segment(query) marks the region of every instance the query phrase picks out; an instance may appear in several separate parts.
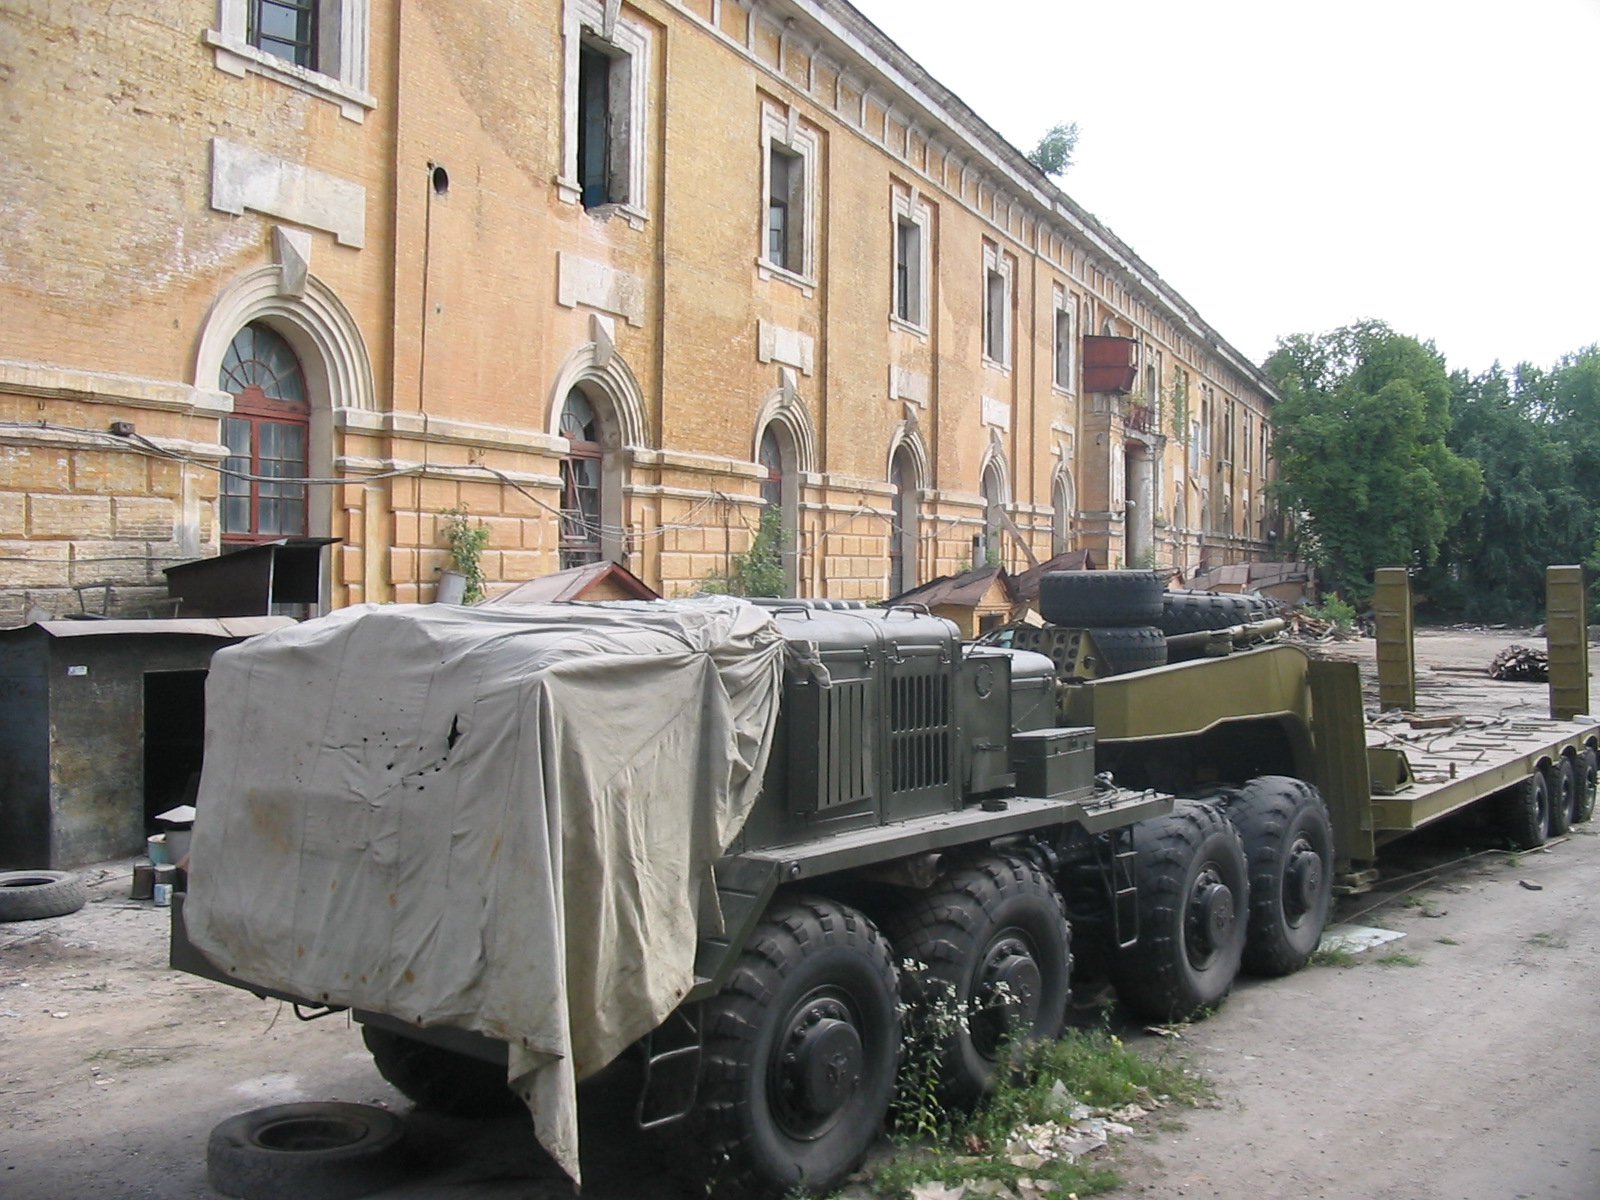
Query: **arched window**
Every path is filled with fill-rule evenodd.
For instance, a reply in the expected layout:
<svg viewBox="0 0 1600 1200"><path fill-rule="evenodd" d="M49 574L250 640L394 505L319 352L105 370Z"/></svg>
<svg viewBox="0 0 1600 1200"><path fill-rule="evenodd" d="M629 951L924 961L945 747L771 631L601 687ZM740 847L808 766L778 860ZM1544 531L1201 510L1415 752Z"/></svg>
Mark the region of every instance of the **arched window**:
<svg viewBox="0 0 1600 1200"><path fill-rule="evenodd" d="M775 428L770 423L761 438L759 448L759 464L767 472L760 484L764 508L782 507L784 474L781 448Z"/></svg>
<svg viewBox="0 0 1600 1200"><path fill-rule="evenodd" d="M799 466L794 437L788 425L779 420L771 420L764 429L757 445L758 463L766 472L760 483L764 510L775 510L778 514L780 544L777 550L783 567L787 595L798 595L798 560Z"/></svg>
<svg viewBox="0 0 1600 1200"><path fill-rule="evenodd" d="M974 567L1001 564L1002 558L1001 527L1002 507L1005 499L1004 481L998 464L991 461L984 471L981 488L984 505L984 533L981 546L982 557L973 563Z"/></svg>
<svg viewBox="0 0 1600 1200"><path fill-rule="evenodd" d="M1053 524L1052 529L1052 554L1064 553L1074 548L1075 489L1071 475L1063 469L1056 477L1052 489Z"/></svg>
<svg viewBox="0 0 1600 1200"><path fill-rule="evenodd" d="M307 531L306 485L295 481L306 478L309 410L305 377L299 360L285 339L264 323L252 322L239 330L226 350L220 371L219 387L233 396L234 412L222 420L223 440L229 451L220 485L221 539L225 549L257 544L287 536L304 536Z"/></svg>
<svg viewBox="0 0 1600 1200"><path fill-rule="evenodd" d="M574 388L568 394L560 418L560 434L569 440L569 451L560 464L561 485L560 564L563 569L599 561L602 556L602 477L603 441L599 420L591 403L581 390Z"/></svg>
<svg viewBox="0 0 1600 1200"><path fill-rule="evenodd" d="M919 489L918 473L909 446L901 445L892 456L889 482L894 489L894 524L889 536L889 596L896 596L917 586L918 493Z"/></svg>

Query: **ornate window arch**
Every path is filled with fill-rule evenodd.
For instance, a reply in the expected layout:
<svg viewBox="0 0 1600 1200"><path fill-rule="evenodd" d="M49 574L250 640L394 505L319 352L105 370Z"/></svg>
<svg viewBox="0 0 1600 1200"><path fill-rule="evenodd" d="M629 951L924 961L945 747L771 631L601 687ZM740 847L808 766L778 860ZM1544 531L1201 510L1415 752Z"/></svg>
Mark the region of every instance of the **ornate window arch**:
<svg viewBox="0 0 1600 1200"><path fill-rule="evenodd" d="M1052 485L1052 554L1063 554L1073 549L1076 539L1076 494L1075 483L1070 469L1063 465L1057 469Z"/></svg>
<svg viewBox="0 0 1600 1200"><path fill-rule="evenodd" d="M998 445L992 443L985 455L980 474L980 491L984 504L983 533L980 544L981 556L975 555L974 567L1001 562L1003 553L1002 530L1004 509L1010 497L1009 473L1004 455Z"/></svg>
<svg viewBox="0 0 1600 1200"><path fill-rule="evenodd" d="M644 395L634 374L612 344L604 326L596 319L592 326L593 339L573 352L558 372L550 399L548 432L570 442L560 467L563 480L561 546L562 567L599 559L623 563L627 554L625 495L631 451L645 446Z"/></svg>
<svg viewBox="0 0 1600 1200"><path fill-rule="evenodd" d="M375 390L370 360L358 323L330 287L305 271L305 258L280 248L281 262L254 268L235 277L217 296L202 326L195 357L194 382L197 387L225 391L224 369L236 340L247 327L264 328L285 343L298 363L303 381L307 429L304 469L312 478L332 475L334 414L347 409L376 410ZM332 488L312 487L306 497L305 532L328 536L332 522Z"/></svg>

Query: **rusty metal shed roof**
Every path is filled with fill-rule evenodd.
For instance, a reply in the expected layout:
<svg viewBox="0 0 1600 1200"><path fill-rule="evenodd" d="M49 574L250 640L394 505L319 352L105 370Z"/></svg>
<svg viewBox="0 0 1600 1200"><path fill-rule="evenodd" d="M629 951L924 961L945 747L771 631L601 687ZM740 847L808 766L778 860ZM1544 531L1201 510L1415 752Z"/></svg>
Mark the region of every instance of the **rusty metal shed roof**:
<svg viewBox="0 0 1600 1200"><path fill-rule="evenodd" d="M919 603L931 608L949 606L977 607L997 580L1010 600L1015 598L1015 591L1011 578L1002 566L984 566L956 575L941 577L892 598L888 603Z"/></svg>
<svg viewBox="0 0 1600 1200"><path fill-rule="evenodd" d="M532 580L521 583L484 601L488 604L530 604L582 600L598 585L605 582L639 600L657 600L661 596L626 568L616 563L603 561L569 568Z"/></svg>

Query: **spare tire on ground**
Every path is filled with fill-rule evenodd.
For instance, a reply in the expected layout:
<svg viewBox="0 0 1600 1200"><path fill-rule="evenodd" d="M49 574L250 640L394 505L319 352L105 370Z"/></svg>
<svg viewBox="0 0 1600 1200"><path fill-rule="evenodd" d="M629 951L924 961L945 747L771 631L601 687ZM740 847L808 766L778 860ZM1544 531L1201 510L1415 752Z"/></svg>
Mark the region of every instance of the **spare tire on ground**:
<svg viewBox="0 0 1600 1200"><path fill-rule="evenodd" d="M81 881L71 874L56 870L0 872L0 922L40 919L70 914L82 908L87 901L86 889Z"/></svg>
<svg viewBox="0 0 1600 1200"><path fill-rule="evenodd" d="M375 1106L342 1102L301 1102L265 1107L233 1116L213 1127L207 1146L207 1178L213 1189L240 1200L351 1200L397 1185L406 1177L402 1155L403 1127L399 1116Z"/></svg>
<svg viewBox="0 0 1600 1200"><path fill-rule="evenodd" d="M1087 631L1106 668L1104 674L1120 674L1164 665L1169 661L1166 640L1160 629L1152 626L1130 627L1091 628Z"/></svg>
<svg viewBox="0 0 1600 1200"><path fill-rule="evenodd" d="M1163 583L1156 572L1144 570L1082 571L1048 572L1040 580L1039 606L1041 614L1049 623L1077 628L1145 626L1157 624L1162 612Z"/></svg>

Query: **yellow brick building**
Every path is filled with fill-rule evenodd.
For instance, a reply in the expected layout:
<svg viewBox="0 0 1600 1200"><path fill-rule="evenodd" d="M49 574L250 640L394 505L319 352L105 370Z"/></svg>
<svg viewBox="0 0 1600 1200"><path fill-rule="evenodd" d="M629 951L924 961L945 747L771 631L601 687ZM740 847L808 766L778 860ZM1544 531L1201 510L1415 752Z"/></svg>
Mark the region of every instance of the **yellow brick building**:
<svg viewBox="0 0 1600 1200"><path fill-rule="evenodd" d="M516 581L603 556L671 595L727 569L769 505L786 528L785 567L796 594L873 599L987 559L1017 570L1057 549L1090 547L1100 562L1194 568L1268 553L1269 383L1154 272L849 6L832 0L428 0L402 8L359 0L164 0L136 16L103 0L19 0L0 15L9 56L2 140L9 181L0 262L0 624L34 611L164 611L162 566L287 534L334 536L323 604L431 599L447 555L440 514L463 509L490 530L483 562L490 581Z"/></svg>

